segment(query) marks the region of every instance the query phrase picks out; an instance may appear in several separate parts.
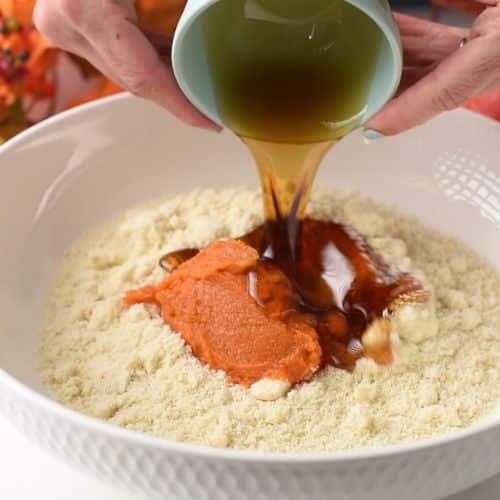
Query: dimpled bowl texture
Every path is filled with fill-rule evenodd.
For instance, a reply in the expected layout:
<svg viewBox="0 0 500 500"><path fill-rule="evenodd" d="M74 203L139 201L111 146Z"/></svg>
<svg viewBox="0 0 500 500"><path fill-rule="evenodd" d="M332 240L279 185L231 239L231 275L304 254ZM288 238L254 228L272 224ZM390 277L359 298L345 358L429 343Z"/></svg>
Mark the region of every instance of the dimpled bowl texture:
<svg viewBox="0 0 500 500"><path fill-rule="evenodd" d="M142 201L202 187L258 185L257 174L243 146L231 133L214 134L182 125L156 106L125 94L69 111L30 129L0 148L0 252L0 410L22 433L69 464L153 498L192 500L265 500L333 499L342 500L433 500L451 495L500 472L500 412L485 419L473 428L424 441L389 447L344 453L289 455L215 449L168 441L122 429L79 414L56 403L45 394L35 367L35 353L48 286L65 249L84 231ZM420 217L425 223L460 238L500 268L500 160L498 154L500 125L465 111L454 111L404 135L365 144L359 131L344 140L325 160L317 184L342 189L353 187Z"/></svg>

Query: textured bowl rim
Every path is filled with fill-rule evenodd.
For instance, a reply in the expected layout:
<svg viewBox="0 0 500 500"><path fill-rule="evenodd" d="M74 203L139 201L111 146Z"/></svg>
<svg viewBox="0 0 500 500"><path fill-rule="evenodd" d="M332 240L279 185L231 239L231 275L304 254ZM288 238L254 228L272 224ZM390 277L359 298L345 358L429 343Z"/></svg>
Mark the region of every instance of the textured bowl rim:
<svg viewBox="0 0 500 500"><path fill-rule="evenodd" d="M293 464L337 464L370 459L386 459L408 453L421 452L451 444L496 429L500 429L500 415L489 415L485 421L477 423L467 428L453 431L433 437L392 445L333 452L280 453L218 448L177 441L123 428L105 421L85 415L70 408L31 388L0 368L0 383L11 389L13 393L51 413L91 432L99 432L111 438L118 439L149 448L217 461L224 461L282 465ZM105 97L60 113L24 131L17 136L0 146L0 158L9 151L15 149L47 129L64 124L66 120L91 113L102 108L136 99L129 93L125 92L113 96ZM474 119L481 123L497 124L494 120L464 109L459 109L450 113Z"/></svg>

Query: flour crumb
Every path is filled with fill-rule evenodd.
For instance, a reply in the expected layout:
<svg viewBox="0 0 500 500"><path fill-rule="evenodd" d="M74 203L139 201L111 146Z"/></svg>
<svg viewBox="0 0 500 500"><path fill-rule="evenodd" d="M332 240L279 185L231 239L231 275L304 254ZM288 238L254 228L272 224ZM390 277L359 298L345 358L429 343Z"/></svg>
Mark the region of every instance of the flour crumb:
<svg viewBox="0 0 500 500"><path fill-rule="evenodd" d="M48 298L46 320L41 333L38 360L42 383L55 399L80 412L131 429L169 439L217 447L280 452L332 451L401 443L468 427L500 408L500 276L494 268L461 243L423 226L414 218L356 193L332 193L322 190L314 191L307 216L349 224L362 233L389 264L415 275L431 292L431 300L425 304L409 304L399 307L390 319L390 338L396 352L395 362L383 367L366 357L361 359L351 373L328 366L310 381L293 387L278 381L262 380L249 389L228 383L224 373L211 370L197 360L181 337L166 325L157 306L144 305L122 306L124 291L159 281L166 275L157 263L163 254L181 248L205 245L215 238L225 239L242 235L263 222L259 191L245 189L207 190L195 191L129 210L117 219L89 233L67 250Z"/></svg>
<svg viewBox="0 0 500 500"><path fill-rule="evenodd" d="M291 384L287 381L267 379L262 379L255 383L250 387L250 392L256 399L264 401L274 401L284 396L291 388Z"/></svg>
<svg viewBox="0 0 500 500"><path fill-rule="evenodd" d="M416 344L436 337L438 333L439 325L436 317L434 305L430 302L423 304L406 304L399 307L396 311L392 320L393 327L401 339Z"/></svg>

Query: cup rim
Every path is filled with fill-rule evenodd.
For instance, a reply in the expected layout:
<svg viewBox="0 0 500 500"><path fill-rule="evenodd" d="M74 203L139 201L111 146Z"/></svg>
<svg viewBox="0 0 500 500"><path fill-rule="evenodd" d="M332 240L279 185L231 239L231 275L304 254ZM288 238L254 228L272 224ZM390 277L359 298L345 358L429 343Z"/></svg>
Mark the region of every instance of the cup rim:
<svg viewBox="0 0 500 500"><path fill-rule="evenodd" d="M180 51L179 49L183 43L189 30L191 29L195 20L206 10L220 0L206 0L203 2L197 2L196 7L189 7L189 1L184 10L175 32L172 47L172 68L177 83L190 102L200 111L211 120L225 129L226 125L222 121L216 110L207 109L197 94L192 91L191 87L183 77L182 64L179 57ZM189 15L186 13L189 8Z"/></svg>
<svg viewBox="0 0 500 500"><path fill-rule="evenodd" d="M392 19L392 27L388 22L387 17L383 16L371 16L365 4L358 5L353 3L352 0L345 0L363 12L375 22L384 35L391 49L393 66L392 85L390 88L388 87L385 95L378 105L374 108L370 114L365 116L363 122L367 121L382 109L396 93L399 87L403 70L402 46L398 27L391 11L386 14Z"/></svg>

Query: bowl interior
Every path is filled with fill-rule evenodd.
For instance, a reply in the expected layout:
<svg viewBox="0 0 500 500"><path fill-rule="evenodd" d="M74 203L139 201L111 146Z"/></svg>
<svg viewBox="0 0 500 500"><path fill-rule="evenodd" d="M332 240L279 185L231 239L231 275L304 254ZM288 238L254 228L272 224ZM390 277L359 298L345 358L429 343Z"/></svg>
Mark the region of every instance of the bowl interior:
<svg viewBox="0 0 500 500"><path fill-rule="evenodd" d="M0 296L0 368L35 390L42 392L35 366L35 354L47 289L65 249L86 230L142 201L202 187L258 185L258 179L250 157L238 139L226 132L219 136L182 125L158 107L128 95L123 95L89 105L50 120L26 133L0 149L0 219L1 223L0 246L2 250ZM317 182L320 186L341 189L357 189L379 200L394 204L404 211L416 214L426 224L463 240L500 269L500 161L497 153L500 128L498 124L465 111L456 111L440 117L429 124L399 137L366 144L358 132L343 141L325 160Z"/></svg>

